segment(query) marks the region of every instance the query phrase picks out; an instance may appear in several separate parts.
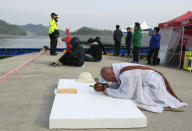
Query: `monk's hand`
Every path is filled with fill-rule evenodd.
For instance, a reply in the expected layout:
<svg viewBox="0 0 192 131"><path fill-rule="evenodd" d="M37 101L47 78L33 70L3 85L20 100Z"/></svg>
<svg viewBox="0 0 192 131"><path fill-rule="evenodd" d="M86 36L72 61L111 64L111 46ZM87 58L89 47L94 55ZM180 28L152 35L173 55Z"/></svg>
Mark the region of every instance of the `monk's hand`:
<svg viewBox="0 0 192 131"><path fill-rule="evenodd" d="M104 90L107 85L108 84L104 83L96 82L94 85L94 90L98 92L103 91L104 91Z"/></svg>

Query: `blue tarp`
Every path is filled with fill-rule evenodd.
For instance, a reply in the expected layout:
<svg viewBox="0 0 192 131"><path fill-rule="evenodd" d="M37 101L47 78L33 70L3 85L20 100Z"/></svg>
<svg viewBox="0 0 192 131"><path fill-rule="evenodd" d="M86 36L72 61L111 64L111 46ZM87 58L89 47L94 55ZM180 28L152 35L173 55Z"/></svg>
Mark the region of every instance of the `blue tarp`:
<svg viewBox="0 0 192 131"><path fill-rule="evenodd" d="M30 53L39 52L40 50L40 48L0 48L0 56L13 56L25 54ZM149 47L141 47L140 50L140 55L146 55L148 53L149 49ZM115 48L113 47L107 47L105 48L106 52L104 53L115 53ZM120 52L121 55L125 55L127 54L127 50L126 47L121 47ZM59 52L63 52L64 49L65 51L65 48L60 48L55 51ZM86 48L85 50L87 50Z"/></svg>

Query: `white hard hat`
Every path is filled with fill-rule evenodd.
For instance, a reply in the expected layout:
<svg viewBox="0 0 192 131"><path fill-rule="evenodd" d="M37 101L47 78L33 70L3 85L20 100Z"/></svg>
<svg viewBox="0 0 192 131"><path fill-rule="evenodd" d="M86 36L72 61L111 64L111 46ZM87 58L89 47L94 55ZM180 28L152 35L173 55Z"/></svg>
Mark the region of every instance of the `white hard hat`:
<svg viewBox="0 0 192 131"><path fill-rule="evenodd" d="M79 78L78 76L77 82L88 83L95 82L91 74L92 73L86 72L82 72L81 74L80 72Z"/></svg>

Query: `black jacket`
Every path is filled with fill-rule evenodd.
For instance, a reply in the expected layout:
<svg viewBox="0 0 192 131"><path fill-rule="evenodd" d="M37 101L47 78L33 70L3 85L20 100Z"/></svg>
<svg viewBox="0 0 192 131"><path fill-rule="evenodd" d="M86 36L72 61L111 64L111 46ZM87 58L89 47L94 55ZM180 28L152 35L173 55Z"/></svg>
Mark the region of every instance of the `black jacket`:
<svg viewBox="0 0 192 131"><path fill-rule="evenodd" d="M127 42L124 44L129 45L131 45L132 34L131 30L130 32L127 32L126 39L125 41Z"/></svg>
<svg viewBox="0 0 192 131"><path fill-rule="evenodd" d="M73 37L71 41L69 42L73 47L71 52L68 52L63 55L59 60L63 65L69 65L78 66L82 66L84 63L85 58L84 53L85 53L83 48L80 44L80 40L76 37Z"/></svg>
<svg viewBox="0 0 192 131"><path fill-rule="evenodd" d="M116 41L121 42L121 40L123 36L123 35L122 31L118 29L119 30L115 30L113 36L113 40Z"/></svg>
<svg viewBox="0 0 192 131"><path fill-rule="evenodd" d="M95 39L94 43L95 42L97 42L99 47L100 47L103 52L105 52L105 48L103 44L101 43L100 39Z"/></svg>
<svg viewBox="0 0 192 131"><path fill-rule="evenodd" d="M91 45L90 48L85 52L88 54L92 55L96 61L100 61L102 58L102 51L100 47L96 44Z"/></svg>

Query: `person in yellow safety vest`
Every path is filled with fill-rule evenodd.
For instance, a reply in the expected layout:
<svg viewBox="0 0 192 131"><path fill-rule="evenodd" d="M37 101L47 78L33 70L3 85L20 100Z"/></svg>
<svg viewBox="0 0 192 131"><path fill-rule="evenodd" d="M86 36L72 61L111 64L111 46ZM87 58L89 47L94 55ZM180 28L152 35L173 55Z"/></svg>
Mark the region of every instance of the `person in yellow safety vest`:
<svg viewBox="0 0 192 131"><path fill-rule="evenodd" d="M49 30L50 44L50 55L57 55L56 51L57 43L57 37L59 37L59 31L57 23L58 19L57 15L58 17L58 15L54 13L51 13L51 20L49 22Z"/></svg>

